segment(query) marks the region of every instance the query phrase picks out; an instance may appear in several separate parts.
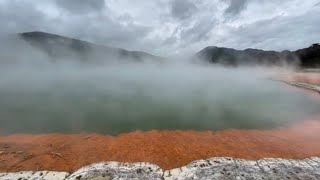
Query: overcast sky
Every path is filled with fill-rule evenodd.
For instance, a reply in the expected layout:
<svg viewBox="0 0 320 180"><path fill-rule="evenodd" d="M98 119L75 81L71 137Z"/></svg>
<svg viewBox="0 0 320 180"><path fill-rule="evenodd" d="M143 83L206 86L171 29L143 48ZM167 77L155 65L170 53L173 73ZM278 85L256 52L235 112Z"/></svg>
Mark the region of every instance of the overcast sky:
<svg viewBox="0 0 320 180"><path fill-rule="evenodd" d="M259 48L269 50L282 50L287 49L291 50L306 47L315 42L320 42L320 0L0 0L0 33L35 31L43 31L81 39L96 43L128 49L144 51L158 55L167 56L178 54L187 54L196 52L207 46L219 46L239 49L252 48Z"/></svg>

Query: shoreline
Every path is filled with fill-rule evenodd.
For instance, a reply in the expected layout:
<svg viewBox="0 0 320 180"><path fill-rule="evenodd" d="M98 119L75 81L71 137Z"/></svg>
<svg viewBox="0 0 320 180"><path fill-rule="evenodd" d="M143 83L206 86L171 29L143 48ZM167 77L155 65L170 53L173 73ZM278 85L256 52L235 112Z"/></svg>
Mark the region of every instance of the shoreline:
<svg viewBox="0 0 320 180"><path fill-rule="evenodd" d="M304 89L305 90L311 91L316 93L320 94L320 86L307 83L296 82L292 81L282 80L277 80L279 81L295 87Z"/></svg>
<svg viewBox="0 0 320 180"><path fill-rule="evenodd" d="M320 157L314 157L301 160L283 159L266 158L252 161L227 157L216 157L210 159L194 161L184 166L169 170L165 170L154 164L144 162L132 163L110 162L101 162L82 167L72 173L52 171L25 171L9 173L0 173L0 179L35 179L58 180L100 179L156 179L161 180L184 179L266 179L317 179L320 175Z"/></svg>
<svg viewBox="0 0 320 180"><path fill-rule="evenodd" d="M318 68L317 71L307 71L309 70L297 72L293 73L277 75L277 77L273 78L277 81L279 81L295 87L296 87L311 91L318 93L320 93L320 71Z"/></svg>
<svg viewBox="0 0 320 180"><path fill-rule="evenodd" d="M33 171L43 170L72 172L80 167L94 163L104 161L135 162L148 162L159 166L164 169L170 169L180 167L196 160L214 157L229 157L253 160L264 158L269 158L302 159L314 156L320 158L320 118L314 118L287 128L281 128L270 130L244 130L232 129L214 132L210 131L199 132L195 131L158 131L154 130L145 132L139 131L112 136L95 134L76 134L68 135L64 134L18 135L0 136L0 172Z"/></svg>

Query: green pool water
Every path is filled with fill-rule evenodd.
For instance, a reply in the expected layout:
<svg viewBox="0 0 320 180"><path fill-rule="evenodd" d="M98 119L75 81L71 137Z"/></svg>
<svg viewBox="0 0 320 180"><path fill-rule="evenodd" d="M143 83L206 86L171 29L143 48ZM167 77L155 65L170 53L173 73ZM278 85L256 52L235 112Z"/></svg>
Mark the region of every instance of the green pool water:
<svg viewBox="0 0 320 180"><path fill-rule="evenodd" d="M43 69L38 71L30 70L20 70L0 72L0 132L5 133L68 133L89 132L111 134L116 134L138 130L149 130L153 129L162 130L220 130L232 128L251 129L266 129L289 125L314 114L320 112L319 102L314 101L308 96L297 90L279 82L269 81L258 73L254 73L247 71L188 67L180 68L133 67L129 66L124 68L81 69Z"/></svg>

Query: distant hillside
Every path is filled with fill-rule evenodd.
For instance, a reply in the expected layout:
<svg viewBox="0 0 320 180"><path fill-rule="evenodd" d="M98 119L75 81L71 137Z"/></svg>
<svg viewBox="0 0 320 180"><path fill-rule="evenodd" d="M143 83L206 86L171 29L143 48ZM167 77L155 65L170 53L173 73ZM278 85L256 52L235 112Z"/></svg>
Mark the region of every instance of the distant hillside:
<svg viewBox="0 0 320 180"><path fill-rule="evenodd" d="M143 52L137 51L129 51L124 49L98 45L84 41L42 32L29 32L18 34L19 37L29 44L45 53L53 61L63 61L74 60L84 62L160 62L165 59L163 58ZM238 50L229 48L210 46L195 54L196 59L199 59L205 62L221 64L227 66L256 65L270 65L275 66L290 65L294 65L306 68L320 68L320 44L314 44L309 47L295 51L284 51L280 52L274 51L267 51L256 49L252 49Z"/></svg>
<svg viewBox="0 0 320 180"><path fill-rule="evenodd" d="M314 44L310 46L310 47L298 50L294 52L298 57L299 57L302 68L303 67L309 68L318 67L319 69L320 65L320 44Z"/></svg>
<svg viewBox="0 0 320 180"><path fill-rule="evenodd" d="M250 65L276 65L274 66L282 65L286 65L288 64L293 65L297 65L301 67L320 67L320 44L315 44L307 48L295 51L284 51L280 52L274 51L267 51L256 49L235 50L235 49L219 47L211 46L204 49L197 53L195 56L201 60L207 62L220 64L229 66Z"/></svg>
<svg viewBox="0 0 320 180"><path fill-rule="evenodd" d="M146 53L137 51L130 51L123 49L105 46L93 44L88 42L70 38L48 33L40 32L29 32L18 34L22 39L29 43L34 47L46 53L53 61L62 60L69 60L71 59L79 61L88 62L97 61L101 62L110 61L132 61L136 62L151 61L158 61L162 59L162 58Z"/></svg>

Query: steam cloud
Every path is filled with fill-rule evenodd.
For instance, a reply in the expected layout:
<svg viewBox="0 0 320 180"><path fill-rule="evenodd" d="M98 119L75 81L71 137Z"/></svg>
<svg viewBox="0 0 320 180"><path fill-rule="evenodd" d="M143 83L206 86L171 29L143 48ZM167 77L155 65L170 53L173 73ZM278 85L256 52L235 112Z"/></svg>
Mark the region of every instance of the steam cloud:
<svg viewBox="0 0 320 180"><path fill-rule="evenodd" d="M228 128L271 128L286 125L319 111L319 105L303 94L283 84L268 80L269 76L277 71L276 69L262 68L227 68L216 66L194 64L181 60L176 63L133 63L129 62L118 64L110 63L100 64L84 64L71 61L54 63L43 53L14 36L7 36L1 40L0 51L1 66L0 71L0 132L6 133L23 132L80 132L84 131L114 134L136 130L167 129L221 130ZM105 57L107 63L110 57Z"/></svg>

